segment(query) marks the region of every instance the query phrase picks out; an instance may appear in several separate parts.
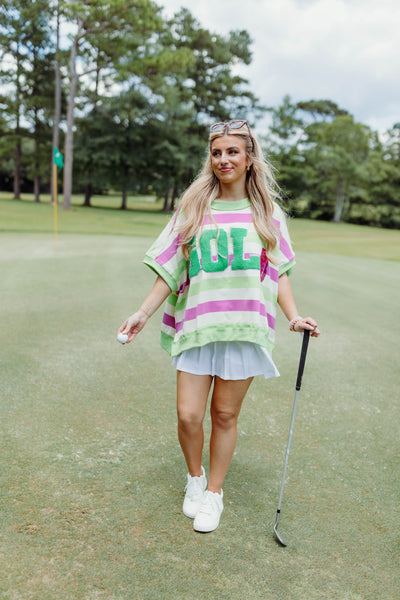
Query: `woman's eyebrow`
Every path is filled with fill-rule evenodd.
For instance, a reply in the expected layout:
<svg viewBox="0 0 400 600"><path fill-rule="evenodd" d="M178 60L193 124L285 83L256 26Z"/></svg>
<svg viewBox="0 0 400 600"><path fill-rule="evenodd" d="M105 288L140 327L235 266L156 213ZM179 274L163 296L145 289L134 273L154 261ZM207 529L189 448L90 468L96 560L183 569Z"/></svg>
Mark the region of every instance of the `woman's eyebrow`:
<svg viewBox="0 0 400 600"><path fill-rule="evenodd" d="M226 150L239 150L239 147L237 146L233 146L226 148ZM217 150L221 150L220 149L219 147L213 147L213 151Z"/></svg>

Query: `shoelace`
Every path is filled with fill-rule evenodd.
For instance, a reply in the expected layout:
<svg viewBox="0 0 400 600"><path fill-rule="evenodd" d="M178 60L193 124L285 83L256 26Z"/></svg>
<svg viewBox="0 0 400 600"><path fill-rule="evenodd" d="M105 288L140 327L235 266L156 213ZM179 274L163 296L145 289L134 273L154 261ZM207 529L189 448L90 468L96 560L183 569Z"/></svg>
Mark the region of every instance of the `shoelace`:
<svg viewBox="0 0 400 600"><path fill-rule="evenodd" d="M203 494L204 492L203 488L201 484L200 477L192 477L188 482L186 485L185 490L186 493L189 498L193 498Z"/></svg>
<svg viewBox="0 0 400 600"><path fill-rule="evenodd" d="M207 493L201 506L199 512L203 513L204 514L209 515L215 512L215 509L219 510L218 504L216 499L210 494L212 493Z"/></svg>

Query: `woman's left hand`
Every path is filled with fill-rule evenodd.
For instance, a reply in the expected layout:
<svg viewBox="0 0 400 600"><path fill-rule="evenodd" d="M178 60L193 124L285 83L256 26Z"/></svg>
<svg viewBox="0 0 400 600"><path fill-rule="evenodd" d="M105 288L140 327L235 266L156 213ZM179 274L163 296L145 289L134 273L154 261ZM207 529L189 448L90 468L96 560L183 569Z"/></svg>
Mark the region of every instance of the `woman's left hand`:
<svg viewBox="0 0 400 600"><path fill-rule="evenodd" d="M293 329L297 332L302 332L306 329L310 331L311 337L317 337L320 335L320 331L315 320L310 317L306 317L308 318L301 319L296 322Z"/></svg>

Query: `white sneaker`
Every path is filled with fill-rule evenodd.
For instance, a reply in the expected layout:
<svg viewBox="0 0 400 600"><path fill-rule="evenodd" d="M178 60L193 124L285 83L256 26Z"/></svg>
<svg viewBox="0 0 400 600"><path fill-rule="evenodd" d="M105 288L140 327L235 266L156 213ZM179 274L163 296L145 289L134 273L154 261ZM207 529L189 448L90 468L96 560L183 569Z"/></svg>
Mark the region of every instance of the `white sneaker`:
<svg viewBox="0 0 400 600"><path fill-rule="evenodd" d="M222 489L220 494L207 491L204 495L203 501L195 518L193 526L194 530L205 533L213 531L218 527L221 514L223 510L223 492Z"/></svg>
<svg viewBox="0 0 400 600"><path fill-rule="evenodd" d="M185 489L186 493L183 504L183 513L190 518L195 518L202 502L207 485L207 481L203 467L201 467L202 472L202 476L193 476L187 475L187 483Z"/></svg>

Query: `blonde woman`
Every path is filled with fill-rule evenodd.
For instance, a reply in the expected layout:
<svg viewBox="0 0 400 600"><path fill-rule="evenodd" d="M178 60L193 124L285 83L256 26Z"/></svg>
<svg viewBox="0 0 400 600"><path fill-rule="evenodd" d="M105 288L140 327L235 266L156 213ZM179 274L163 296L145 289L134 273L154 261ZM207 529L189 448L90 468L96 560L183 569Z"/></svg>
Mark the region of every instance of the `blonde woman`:
<svg viewBox="0 0 400 600"><path fill-rule="evenodd" d="M209 532L218 527L223 508L223 483L234 452L237 436L237 422L244 398L255 375L280 376L272 359L275 336L276 304L288 318L290 330L300 332L308 329L314 338L320 334L315 320L310 317L303 319L298 314L288 277L295 263L284 214L277 203L276 186L270 169L263 157L258 143L245 120L226 122L210 126L209 154L201 173L183 195L177 212L146 254L144 262L158 274L153 288L138 310L123 323L118 332L128 334L127 343L131 342L158 308L167 300L162 322L161 345L172 357L177 370L177 400L178 436L188 469L183 511L187 517L192 518L194 531ZM203 422L212 383L209 480L208 485L202 459L204 441Z"/></svg>

